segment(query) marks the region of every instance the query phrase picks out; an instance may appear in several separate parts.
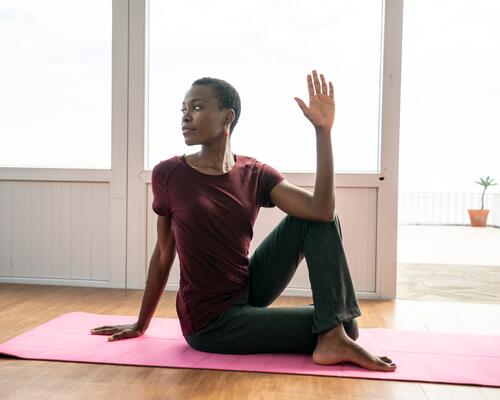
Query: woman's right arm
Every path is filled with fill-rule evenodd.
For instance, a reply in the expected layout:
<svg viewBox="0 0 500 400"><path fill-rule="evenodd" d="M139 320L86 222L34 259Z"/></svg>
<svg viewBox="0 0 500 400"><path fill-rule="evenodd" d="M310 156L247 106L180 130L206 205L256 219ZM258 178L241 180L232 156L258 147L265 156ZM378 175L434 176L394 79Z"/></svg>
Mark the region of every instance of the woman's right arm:
<svg viewBox="0 0 500 400"><path fill-rule="evenodd" d="M176 254L175 243L175 239L171 230L169 222L166 217L158 215L157 228L157 242L151 258L148 274L139 317L137 322L133 324L102 326L91 330L91 334L111 335L108 340L113 340L136 337L142 335L147 329L154 314L168 279L173 262Z"/></svg>
<svg viewBox="0 0 500 400"><path fill-rule="evenodd" d="M150 262L145 291L137 324L139 329L143 332L147 329L155 311L165 287L176 255L175 240L169 222L166 217L158 216L157 227L157 242Z"/></svg>

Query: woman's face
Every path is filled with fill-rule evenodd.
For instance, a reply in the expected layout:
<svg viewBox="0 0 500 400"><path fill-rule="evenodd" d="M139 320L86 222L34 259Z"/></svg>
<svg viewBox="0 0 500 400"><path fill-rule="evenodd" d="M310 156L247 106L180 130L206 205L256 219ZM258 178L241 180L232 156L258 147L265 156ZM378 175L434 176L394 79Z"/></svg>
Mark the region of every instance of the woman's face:
<svg viewBox="0 0 500 400"><path fill-rule="evenodd" d="M191 145L203 143L215 139L220 139L223 135L224 127L228 125L228 109L219 110L218 99L214 96L213 89L207 85L194 85L186 94L182 106L182 130L186 144Z"/></svg>

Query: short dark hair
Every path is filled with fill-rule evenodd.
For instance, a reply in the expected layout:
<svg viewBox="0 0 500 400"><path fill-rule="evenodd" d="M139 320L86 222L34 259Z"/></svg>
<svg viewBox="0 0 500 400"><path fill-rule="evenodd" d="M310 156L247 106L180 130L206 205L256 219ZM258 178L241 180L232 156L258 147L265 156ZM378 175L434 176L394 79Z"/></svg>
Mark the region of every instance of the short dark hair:
<svg viewBox="0 0 500 400"><path fill-rule="evenodd" d="M235 117L230 127L230 132L232 133L238 121L239 117L241 113L241 104L240 97L238 93L234 87L229 83L223 80L214 78L207 77L203 77L194 81L191 86L198 85L205 85L210 86L213 88L215 96L218 100L219 108L229 108L233 109L235 113Z"/></svg>

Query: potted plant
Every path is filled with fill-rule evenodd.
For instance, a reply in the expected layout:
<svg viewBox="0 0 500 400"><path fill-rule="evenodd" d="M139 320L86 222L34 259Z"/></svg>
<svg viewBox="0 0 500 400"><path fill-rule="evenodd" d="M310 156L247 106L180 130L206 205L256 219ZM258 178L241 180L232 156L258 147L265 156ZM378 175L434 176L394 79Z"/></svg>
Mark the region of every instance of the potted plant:
<svg viewBox="0 0 500 400"><path fill-rule="evenodd" d="M475 182L484 187L481 200L481 209L469 209L468 211L472 227L473 226L478 227L482 227L486 226L486 223L489 211L488 209L484 209L484 197L486 189L490 186L496 185L498 183L493 183L494 179L488 176L486 179L480 178L480 182Z"/></svg>

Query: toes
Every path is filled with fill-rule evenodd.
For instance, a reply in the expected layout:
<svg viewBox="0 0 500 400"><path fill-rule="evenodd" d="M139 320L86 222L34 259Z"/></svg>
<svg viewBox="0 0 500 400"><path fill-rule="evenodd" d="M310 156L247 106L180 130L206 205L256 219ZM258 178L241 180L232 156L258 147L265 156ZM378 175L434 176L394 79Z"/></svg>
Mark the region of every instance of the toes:
<svg viewBox="0 0 500 400"><path fill-rule="evenodd" d="M377 363L385 370L391 370L389 371L395 370L397 366L396 365L390 358L383 356L381 357L379 357L379 359Z"/></svg>

